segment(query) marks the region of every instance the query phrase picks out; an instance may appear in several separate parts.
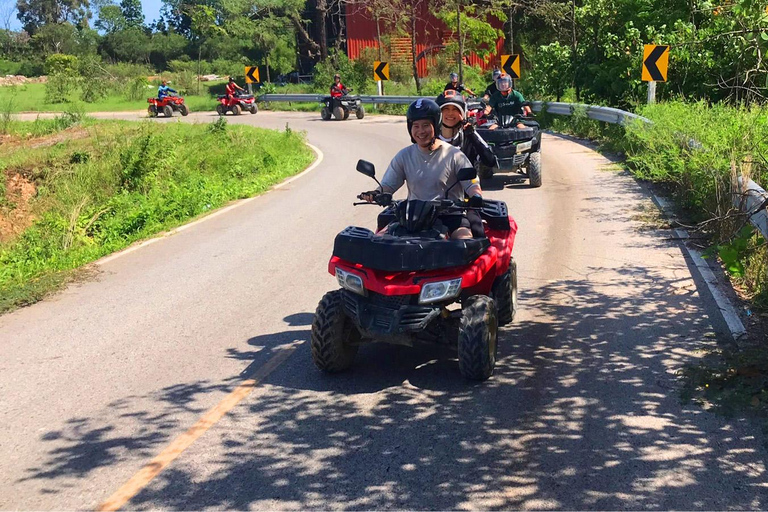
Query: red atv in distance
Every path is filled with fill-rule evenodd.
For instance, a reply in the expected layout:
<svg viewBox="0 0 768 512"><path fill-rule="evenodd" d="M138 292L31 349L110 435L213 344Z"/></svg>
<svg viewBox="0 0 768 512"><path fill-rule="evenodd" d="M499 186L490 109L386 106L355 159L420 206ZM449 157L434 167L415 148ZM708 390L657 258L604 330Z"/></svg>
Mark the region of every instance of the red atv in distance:
<svg viewBox="0 0 768 512"><path fill-rule="evenodd" d="M467 203L445 199L433 201L393 201L391 194L380 193L374 202L387 208L379 214L377 234L365 228L349 226L337 235L328 269L337 279L340 289L326 293L318 305L311 330L311 352L314 363L321 370L331 373L343 371L351 366L360 345L374 341L411 346L417 342L456 347L458 353L459 371L469 380L486 380L492 375L496 360L498 326L512 323L517 309L517 268L512 253L517 227L503 201L484 200L482 207L469 207ZM438 217L442 213L459 213L475 209L482 219L484 232L471 239L451 240ZM375 179L374 164L360 160L357 171ZM476 178L475 168L459 170L457 182Z"/></svg>
<svg viewBox="0 0 768 512"><path fill-rule="evenodd" d="M256 114L258 111L254 95L250 94L245 94L237 96L223 95L218 95L217 99L219 103L216 108L216 112L221 116L225 115L229 111L231 111L233 115L239 115L244 111L248 111L252 114Z"/></svg>
<svg viewBox="0 0 768 512"><path fill-rule="evenodd" d="M148 113L150 117L157 117L162 112L165 117L172 117L174 111L180 112L182 116L186 116L189 114L189 110L184 102L184 98L176 95L166 95L163 99L153 98L148 98L149 107L148 108Z"/></svg>

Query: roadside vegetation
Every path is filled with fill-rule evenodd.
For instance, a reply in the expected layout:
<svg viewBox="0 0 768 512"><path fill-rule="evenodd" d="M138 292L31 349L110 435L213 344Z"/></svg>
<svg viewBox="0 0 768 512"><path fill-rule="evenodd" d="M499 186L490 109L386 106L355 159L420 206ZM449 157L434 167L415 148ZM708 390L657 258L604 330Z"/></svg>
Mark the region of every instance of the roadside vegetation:
<svg viewBox="0 0 768 512"><path fill-rule="evenodd" d="M0 145L3 155L0 168L0 312L36 301L72 277L74 270L140 240L176 226L235 199L248 197L262 192L283 179L304 169L313 160L313 153L304 143L303 135L289 130L279 132L243 126L229 126L223 118L211 124L99 122L86 119L76 112L46 121L0 123Z"/></svg>

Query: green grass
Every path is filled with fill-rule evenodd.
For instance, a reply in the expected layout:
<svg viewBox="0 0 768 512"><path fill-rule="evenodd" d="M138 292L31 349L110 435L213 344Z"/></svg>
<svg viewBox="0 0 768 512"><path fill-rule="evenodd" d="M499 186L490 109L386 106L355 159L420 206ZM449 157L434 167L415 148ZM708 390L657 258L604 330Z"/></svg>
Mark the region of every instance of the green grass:
<svg viewBox="0 0 768 512"><path fill-rule="evenodd" d="M14 198L8 196L4 181L11 176L19 176L35 185L37 193L27 206L32 224L15 237L0 242L0 313L36 301L71 278L75 269L133 243L179 225L235 199L248 197L263 192L277 182L305 168L313 160L313 153L304 143L303 135L289 130L280 132L239 125L229 127L224 119L208 125L171 124L91 121L73 125L45 146L40 139L31 139L28 144L11 143L4 150L4 157L0 162L1 189L0 216L13 219ZM14 123L11 133L21 133L32 129L33 123ZM237 149L248 146L247 153Z"/></svg>
<svg viewBox="0 0 768 512"><path fill-rule="evenodd" d="M137 100L131 100L122 95L113 93L93 103L87 103L79 100L80 90L73 91L68 97L69 101L64 103L46 103L45 98L45 84L37 83L24 84L26 85L0 87L0 107L10 105L10 111L14 113L25 112L58 112L70 109L75 105L87 112L109 112L147 110L147 99L156 95L157 87L153 86L147 88L143 97ZM222 82L201 82L201 95L191 94L185 95L185 101L193 112L198 111L215 110L217 92L222 86Z"/></svg>

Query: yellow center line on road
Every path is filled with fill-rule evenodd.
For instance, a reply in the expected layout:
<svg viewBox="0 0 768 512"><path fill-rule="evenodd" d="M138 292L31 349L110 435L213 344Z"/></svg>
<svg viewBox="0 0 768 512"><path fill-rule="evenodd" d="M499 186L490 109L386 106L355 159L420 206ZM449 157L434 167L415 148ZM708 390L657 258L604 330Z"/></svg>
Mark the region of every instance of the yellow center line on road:
<svg viewBox="0 0 768 512"><path fill-rule="evenodd" d="M248 396L255 387L289 357L303 341L298 341L278 347L279 352L270 359L254 373L252 377L245 380L220 402L206 413L190 428L184 433L175 439L160 453L139 471L96 509L100 511L117 511L143 489L169 465L243 399Z"/></svg>

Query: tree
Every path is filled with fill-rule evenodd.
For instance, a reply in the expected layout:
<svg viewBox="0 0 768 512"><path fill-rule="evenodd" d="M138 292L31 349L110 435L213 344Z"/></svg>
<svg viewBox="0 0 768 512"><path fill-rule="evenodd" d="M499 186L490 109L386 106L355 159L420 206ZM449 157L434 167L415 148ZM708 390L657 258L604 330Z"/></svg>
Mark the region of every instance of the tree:
<svg viewBox="0 0 768 512"><path fill-rule="evenodd" d="M90 15L89 9L89 0L17 0L18 19L22 22L23 29L33 36L43 25L52 24L61 24L65 22L69 22L75 25L87 25L87 19Z"/></svg>
<svg viewBox="0 0 768 512"><path fill-rule="evenodd" d="M132 27L141 27L144 23L144 17L142 9L141 0L121 0L120 7L123 17L125 18L127 26Z"/></svg>
<svg viewBox="0 0 768 512"><path fill-rule="evenodd" d="M190 29L196 40L198 52L197 93L200 94L201 55L204 42L215 35L220 34L227 34L224 30L216 24L217 18L216 12L213 7L206 5L194 5L187 8L187 13L191 21Z"/></svg>
<svg viewBox="0 0 768 512"><path fill-rule="evenodd" d="M109 34L125 29L127 25L125 18L120 7L114 4L110 4L102 7L99 11L97 20L95 23L95 27Z"/></svg>

